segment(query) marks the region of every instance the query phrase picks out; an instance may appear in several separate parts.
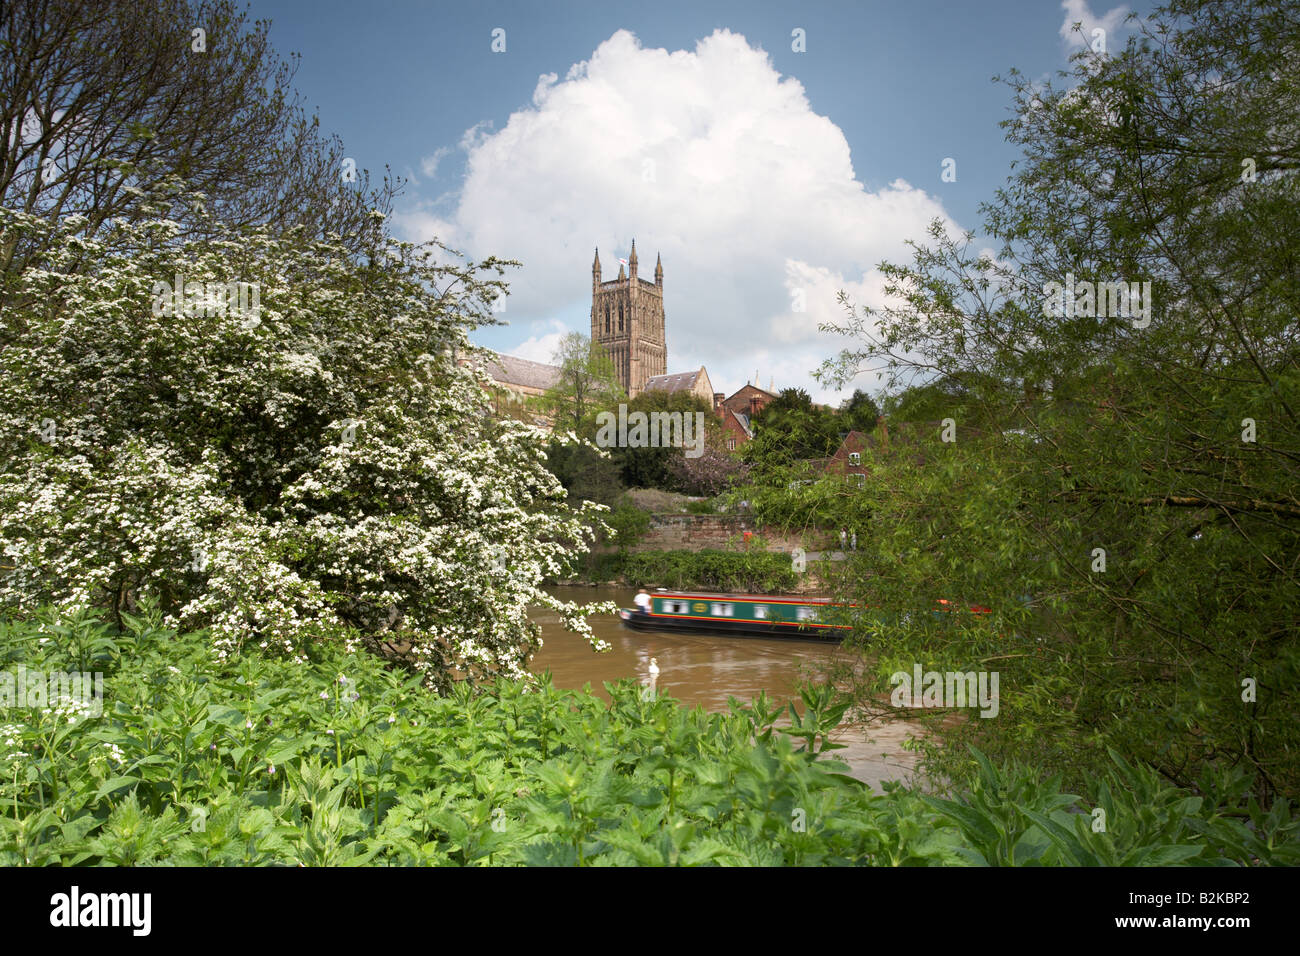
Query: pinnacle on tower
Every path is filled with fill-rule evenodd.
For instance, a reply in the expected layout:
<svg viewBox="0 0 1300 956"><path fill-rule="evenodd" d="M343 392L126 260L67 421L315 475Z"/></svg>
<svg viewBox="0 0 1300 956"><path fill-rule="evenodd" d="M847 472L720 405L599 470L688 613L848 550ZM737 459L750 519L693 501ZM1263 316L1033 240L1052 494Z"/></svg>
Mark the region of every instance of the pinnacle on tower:
<svg viewBox="0 0 1300 956"><path fill-rule="evenodd" d="M635 239L632 240L631 250L628 262L630 275L634 280L637 276L637 269L638 261L635 246Z"/></svg>
<svg viewBox="0 0 1300 956"><path fill-rule="evenodd" d="M601 281L601 267L597 246L595 253L592 270L593 276L593 285L598 286Z"/></svg>
<svg viewBox="0 0 1300 956"><path fill-rule="evenodd" d="M657 252L657 259L655 271L655 285L662 287L663 281L663 272L661 260L661 256Z"/></svg>

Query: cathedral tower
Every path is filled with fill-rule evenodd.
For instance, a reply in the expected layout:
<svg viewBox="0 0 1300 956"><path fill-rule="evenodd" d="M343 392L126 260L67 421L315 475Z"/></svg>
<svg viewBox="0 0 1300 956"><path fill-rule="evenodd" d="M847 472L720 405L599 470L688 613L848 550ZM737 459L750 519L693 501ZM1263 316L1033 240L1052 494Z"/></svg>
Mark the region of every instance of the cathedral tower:
<svg viewBox="0 0 1300 956"><path fill-rule="evenodd" d="M598 250L593 264L591 340L600 343L611 356L620 382L631 398L640 393L649 377L666 374L666 343L662 263L657 259L654 283L638 277L638 259L633 239L626 275L621 262L617 279L603 283Z"/></svg>

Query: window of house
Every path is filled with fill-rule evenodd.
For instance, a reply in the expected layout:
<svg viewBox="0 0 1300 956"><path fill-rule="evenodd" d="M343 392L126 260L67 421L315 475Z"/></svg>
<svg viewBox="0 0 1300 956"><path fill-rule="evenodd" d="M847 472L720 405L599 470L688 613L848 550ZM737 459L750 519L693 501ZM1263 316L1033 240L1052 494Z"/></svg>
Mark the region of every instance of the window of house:
<svg viewBox="0 0 1300 956"><path fill-rule="evenodd" d="M848 456L850 464L856 465L860 464L861 456L859 452L850 452Z"/></svg>
<svg viewBox="0 0 1300 956"><path fill-rule="evenodd" d="M734 615L734 604L714 603L711 606L711 614L716 617L719 616L725 616L729 617Z"/></svg>
<svg viewBox="0 0 1300 956"><path fill-rule="evenodd" d="M855 481L858 487L865 487L865 474L860 472L856 473L852 473L850 477Z"/></svg>
<svg viewBox="0 0 1300 956"><path fill-rule="evenodd" d="M728 450L735 450L736 446L736 438L729 438L727 441L727 446Z"/></svg>

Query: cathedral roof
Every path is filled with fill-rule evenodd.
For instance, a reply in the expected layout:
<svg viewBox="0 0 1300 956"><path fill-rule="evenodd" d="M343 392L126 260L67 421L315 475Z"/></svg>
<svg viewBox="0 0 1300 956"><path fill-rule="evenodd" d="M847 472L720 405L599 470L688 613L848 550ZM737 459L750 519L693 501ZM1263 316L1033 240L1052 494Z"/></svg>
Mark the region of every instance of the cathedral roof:
<svg viewBox="0 0 1300 956"><path fill-rule="evenodd" d="M704 368L695 371L654 376L648 378L643 391L660 390L672 393L680 391L688 391L693 389Z"/></svg>
<svg viewBox="0 0 1300 956"><path fill-rule="evenodd" d="M551 387L559 380L560 367L497 353L494 361L488 363L487 370L495 381L545 390Z"/></svg>

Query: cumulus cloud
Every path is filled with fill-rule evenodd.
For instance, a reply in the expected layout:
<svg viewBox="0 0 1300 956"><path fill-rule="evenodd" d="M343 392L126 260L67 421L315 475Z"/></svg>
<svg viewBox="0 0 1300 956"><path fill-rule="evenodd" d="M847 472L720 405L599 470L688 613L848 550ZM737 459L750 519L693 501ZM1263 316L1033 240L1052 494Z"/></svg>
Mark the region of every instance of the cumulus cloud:
<svg viewBox="0 0 1300 956"><path fill-rule="evenodd" d="M1060 29L1060 35L1068 47L1081 48L1092 44L1094 30L1100 29L1105 31L1108 47L1111 39L1121 27L1129 11L1127 6L1114 7L1099 18L1093 14L1086 0L1063 0L1061 5L1066 14ZM1075 23L1081 24L1081 29L1075 30Z"/></svg>
<svg viewBox="0 0 1300 956"><path fill-rule="evenodd" d="M561 340L571 330L561 321L553 319L531 323L531 329L535 333L520 344L509 349L509 354L536 362L552 363ZM547 328L551 331L542 331Z"/></svg>
<svg viewBox="0 0 1300 956"><path fill-rule="evenodd" d="M936 216L955 229L936 197L900 179L872 192L857 179L846 138L831 118L816 114L797 78L781 76L766 53L735 33L721 28L688 50L645 49L631 32L619 30L561 78L555 72L539 77L529 107L516 111L498 132L485 121L464 133L465 176L454 207L405 209L397 224L411 239L438 238L475 256L495 254L525 263L511 278L511 319L584 315L590 302L592 247L599 245L605 280L613 278L636 237L641 276L652 279L656 252L663 256L670 372L706 366L717 389L731 391L758 373L762 384L797 385L830 399L808 374L843 344L817 331L818 323L843 316L835 295L842 287L865 302L880 305L880 284L873 267L882 260L911 260L903 240L924 238L927 225ZM531 337L513 353L536 357L549 335Z"/></svg>

